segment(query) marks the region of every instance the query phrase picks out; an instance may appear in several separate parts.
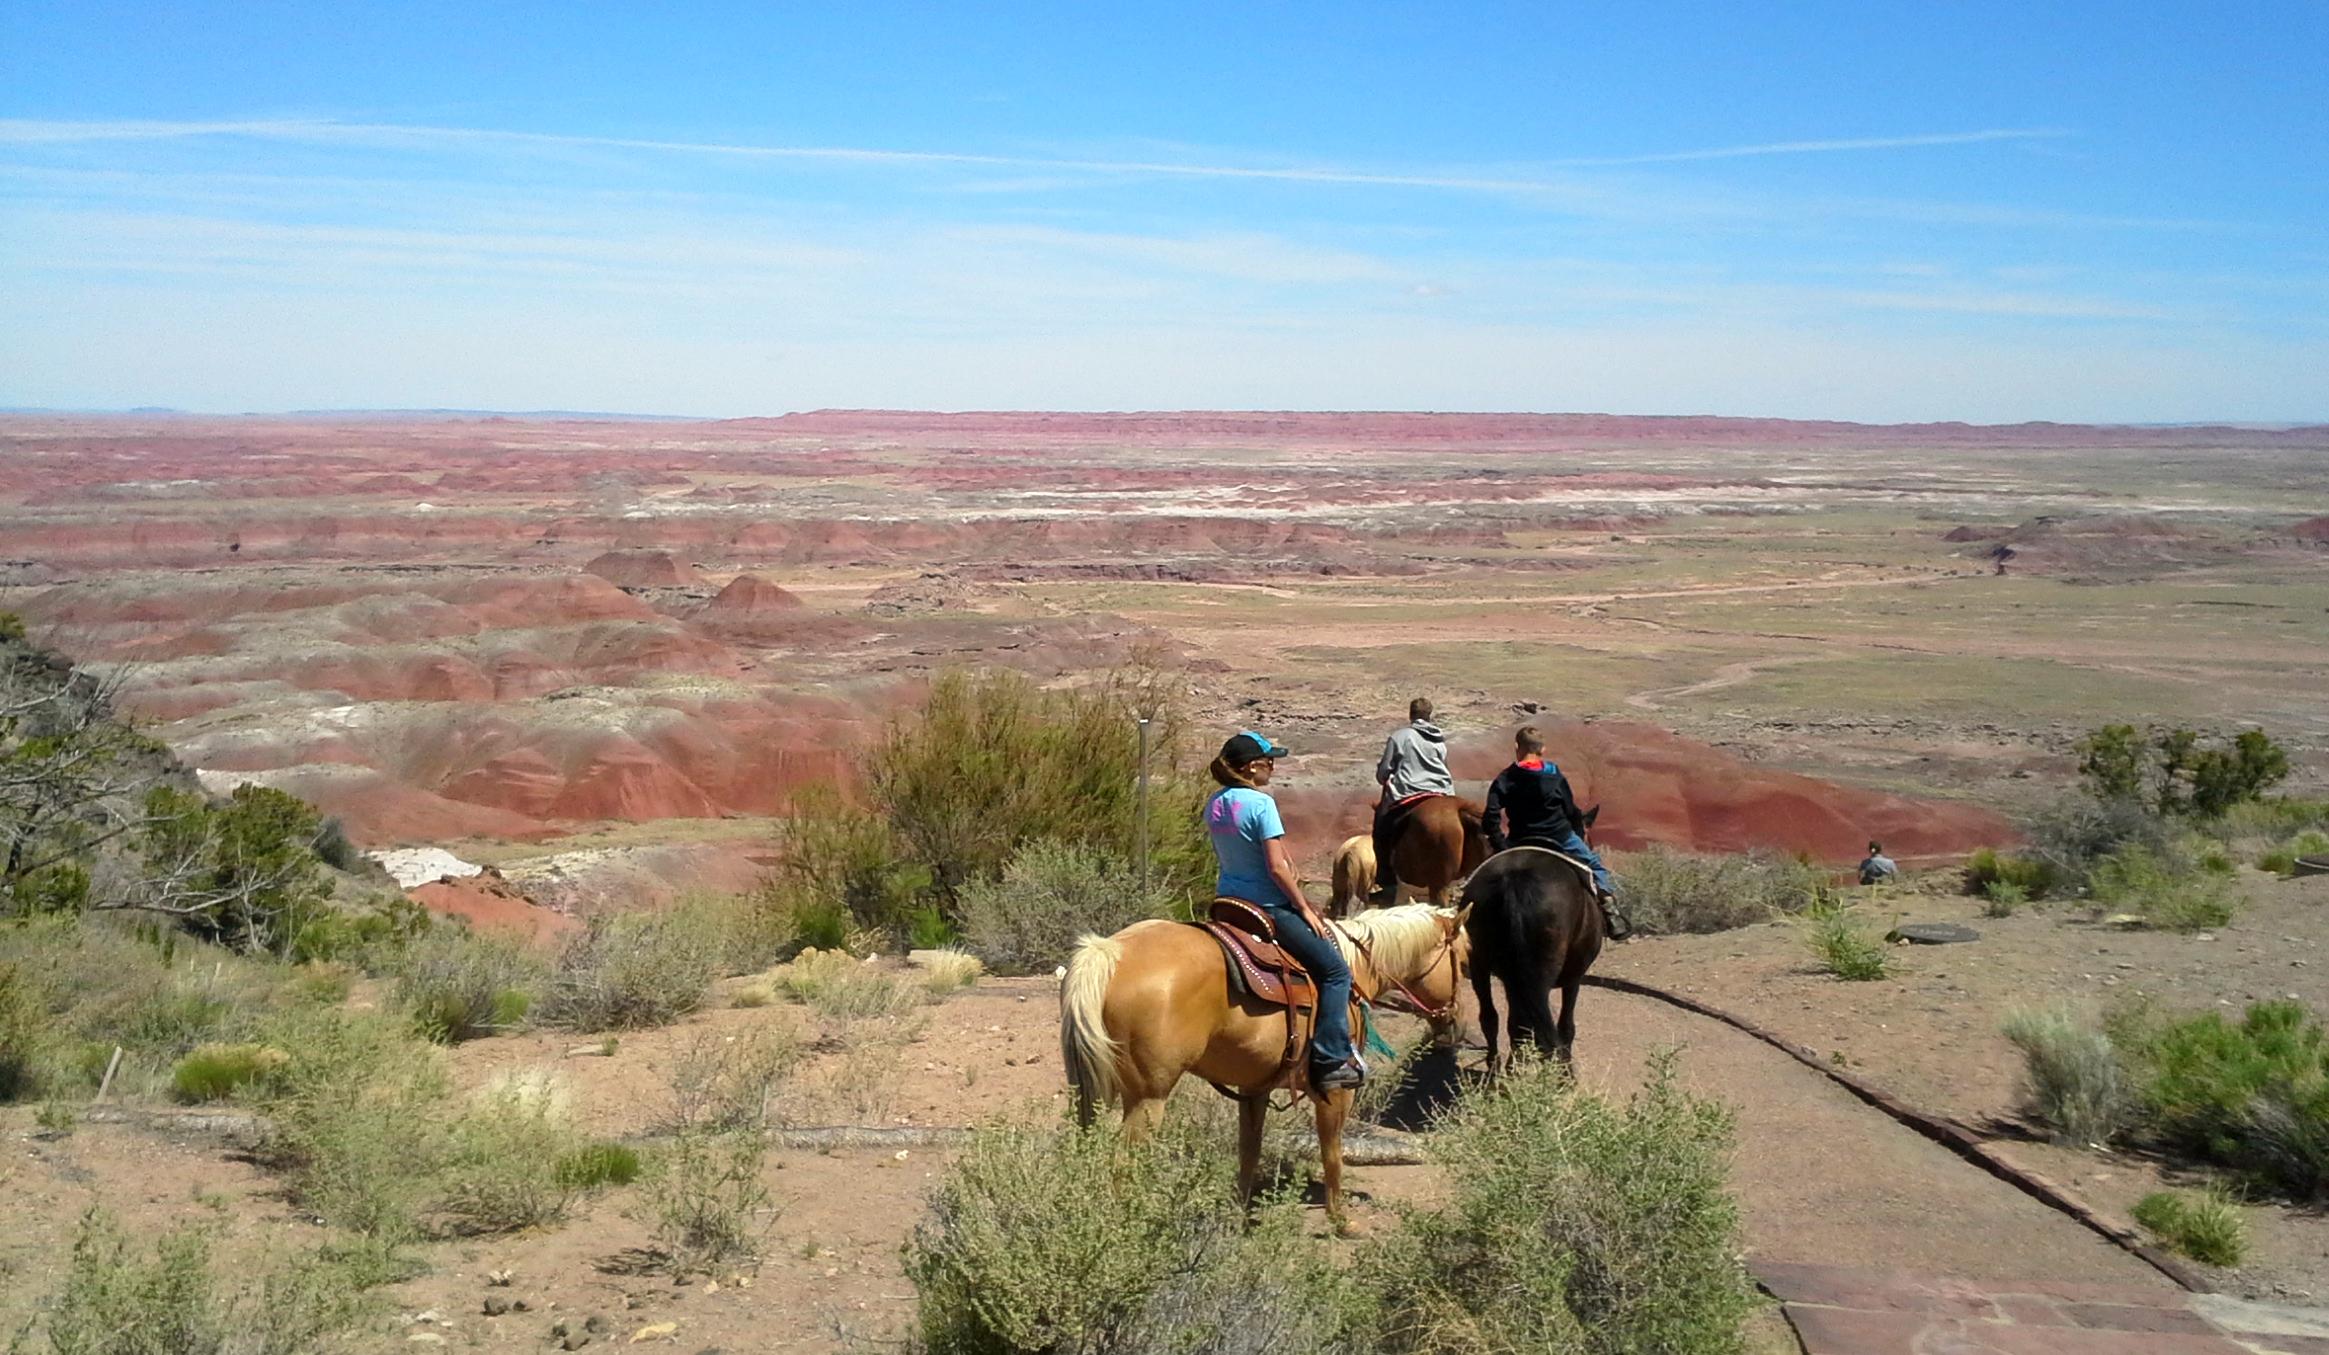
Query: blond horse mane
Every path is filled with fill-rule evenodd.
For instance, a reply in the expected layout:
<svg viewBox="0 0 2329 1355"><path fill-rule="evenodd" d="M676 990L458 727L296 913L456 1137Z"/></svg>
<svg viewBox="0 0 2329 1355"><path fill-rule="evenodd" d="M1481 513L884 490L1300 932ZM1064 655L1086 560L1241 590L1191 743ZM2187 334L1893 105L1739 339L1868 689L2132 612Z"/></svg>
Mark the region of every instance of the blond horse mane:
<svg viewBox="0 0 2329 1355"><path fill-rule="evenodd" d="M1363 912L1330 924L1347 960L1356 961L1357 942L1364 942L1378 971L1409 981L1433 964L1441 953L1446 935L1439 924L1454 913L1452 909L1419 902Z"/></svg>

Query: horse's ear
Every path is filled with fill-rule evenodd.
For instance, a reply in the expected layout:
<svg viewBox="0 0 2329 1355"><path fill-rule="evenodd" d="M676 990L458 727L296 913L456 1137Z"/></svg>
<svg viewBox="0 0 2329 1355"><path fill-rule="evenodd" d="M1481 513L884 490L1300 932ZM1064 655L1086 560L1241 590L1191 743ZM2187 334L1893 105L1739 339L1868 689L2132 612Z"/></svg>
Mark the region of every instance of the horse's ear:
<svg viewBox="0 0 2329 1355"><path fill-rule="evenodd" d="M1587 828L1592 827L1596 820L1601 806L1597 804L1585 812L1583 819L1583 825Z"/></svg>

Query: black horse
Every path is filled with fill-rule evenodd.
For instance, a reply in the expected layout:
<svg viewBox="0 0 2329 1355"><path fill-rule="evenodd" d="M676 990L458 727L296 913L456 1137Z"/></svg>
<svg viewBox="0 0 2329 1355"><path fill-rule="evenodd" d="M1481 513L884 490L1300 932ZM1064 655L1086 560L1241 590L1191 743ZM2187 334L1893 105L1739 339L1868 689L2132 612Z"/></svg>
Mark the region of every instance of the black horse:
<svg viewBox="0 0 2329 1355"><path fill-rule="evenodd" d="M1470 943L1471 975L1491 1071L1498 1065L1499 1022L1492 994L1492 979L1504 982L1514 1044L1526 1035L1545 1056L1569 1062L1575 1034L1575 1010L1580 984L1604 943L1604 918L1584 871L1543 849L1517 845L1493 856L1472 875L1460 899ZM1557 1024L1551 1012L1550 995L1558 985L1563 1000ZM1599 812L1597 806L1582 817L1588 830Z"/></svg>

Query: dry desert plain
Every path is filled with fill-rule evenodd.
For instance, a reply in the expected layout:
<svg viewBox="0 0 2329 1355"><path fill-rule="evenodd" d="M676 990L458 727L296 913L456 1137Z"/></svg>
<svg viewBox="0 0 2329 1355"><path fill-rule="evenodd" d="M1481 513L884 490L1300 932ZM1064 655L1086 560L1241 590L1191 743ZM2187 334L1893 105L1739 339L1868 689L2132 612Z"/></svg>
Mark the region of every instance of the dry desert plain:
<svg viewBox="0 0 2329 1355"><path fill-rule="evenodd" d="M1281 797L1307 870L1363 819L1374 749L1415 693L1435 699L1475 795L1522 719L1543 723L1611 846L1797 850L1842 867L1876 834L1916 872L1889 907L1983 926L1983 942L1910 956L1894 982L1846 986L1812 973L1786 924L1625 945L1602 968L1717 1000L1920 1105L2016 1140L2014 1062L1996 1019L2020 1000L2141 989L2190 1007L2293 994L2329 1010L2328 890L2244 873L2244 915L2214 941L2103 931L2064 911L1979 920L1944 868L2071 785L2074 740L2104 721L2268 728L2296 759L2292 788L2320 794L2329 764L2329 429L1870 426L1728 419L1314 414L954 415L842 411L727 422L455 417L0 417L0 602L52 648L121 674L128 709L218 788L254 778L317 802L367 847L432 846L500 868L504 892L434 886L436 907L554 930L579 913L651 906L686 888L744 888L767 866L771 821L805 785L850 778L853 748L941 669L994 664L1073 683L1144 651L1178 666L1204 738L1251 724L1296 747ZM1653 1046L1683 1044L1685 1076L1740 1107L1739 1183L1752 1255L1779 1260L1879 1259L1926 1272L2164 1284L2139 1262L1872 1113L1774 1052L1641 999L1589 993L1579 1052L1586 1077L1622 1088ZM816 1349L897 1332L911 1306L896 1254L944 1151L778 1152L766 1173L782 1208L754 1283L686 1291L605 1263L645 1237L618 1197L553 1233L432 1249L432 1273L395 1290L407 1335L523 1350L543 1344L546 1312L607 1314L624 1329L671 1321L682 1349ZM14 1139L0 1226L11 1291L44 1289L82 1208L103 1200L140 1225L211 1211L247 1246L300 1226L265 1178L218 1143L96 1123L59 1142ZM1055 1098L1049 980L989 980L940 1004L869 1103L883 1122L955 1126ZM477 1040L450 1056L465 1083L532 1062L557 1065L594 1130L647 1127L678 1042L795 1014L718 1005L601 1058L547 1035ZM2257 1259L2222 1284L2257 1295L2329 1301L2329 1226L2312 1214L2252 1205ZM2010 1149L2112 1212L2172 1169L2014 1140ZM1363 1169L1370 1210L1432 1190L1428 1167ZM533 1313L480 1317L486 1273L511 1269Z"/></svg>

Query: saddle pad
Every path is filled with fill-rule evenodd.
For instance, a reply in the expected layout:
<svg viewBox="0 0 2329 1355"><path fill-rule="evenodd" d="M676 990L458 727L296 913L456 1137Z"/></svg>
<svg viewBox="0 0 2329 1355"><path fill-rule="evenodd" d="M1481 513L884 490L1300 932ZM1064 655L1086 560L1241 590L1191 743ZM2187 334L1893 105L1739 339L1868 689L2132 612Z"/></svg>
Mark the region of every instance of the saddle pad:
<svg viewBox="0 0 2329 1355"><path fill-rule="evenodd" d="M1515 844L1489 857L1487 862L1482 863L1481 870L1485 870L1487 864L1500 858L1504 855L1523 852L1539 853L1550 856L1568 865L1579 873L1589 888L1593 885L1593 875L1589 866L1580 860L1568 854L1551 848L1529 844Z"/></svg>
<svg viewBox="0 0 2329 1355"><path fill-rule="evenodd" d="M1442 797L1444 793L1438 792L1426 791L1412 794L1398 799L1393 802L1393 808L1404 809L1412 806L1423 800Z"/></svg>
<svg viewBox="0 0 2329 1355"><path fill-rule="evenodd" d="M1309 1010L1316 1006L1316 986L1307 973L1276 945L1220 920L1209 920L1195 924L1212 936L1224 951L1232 991L1272 1006Z"/></svg>

